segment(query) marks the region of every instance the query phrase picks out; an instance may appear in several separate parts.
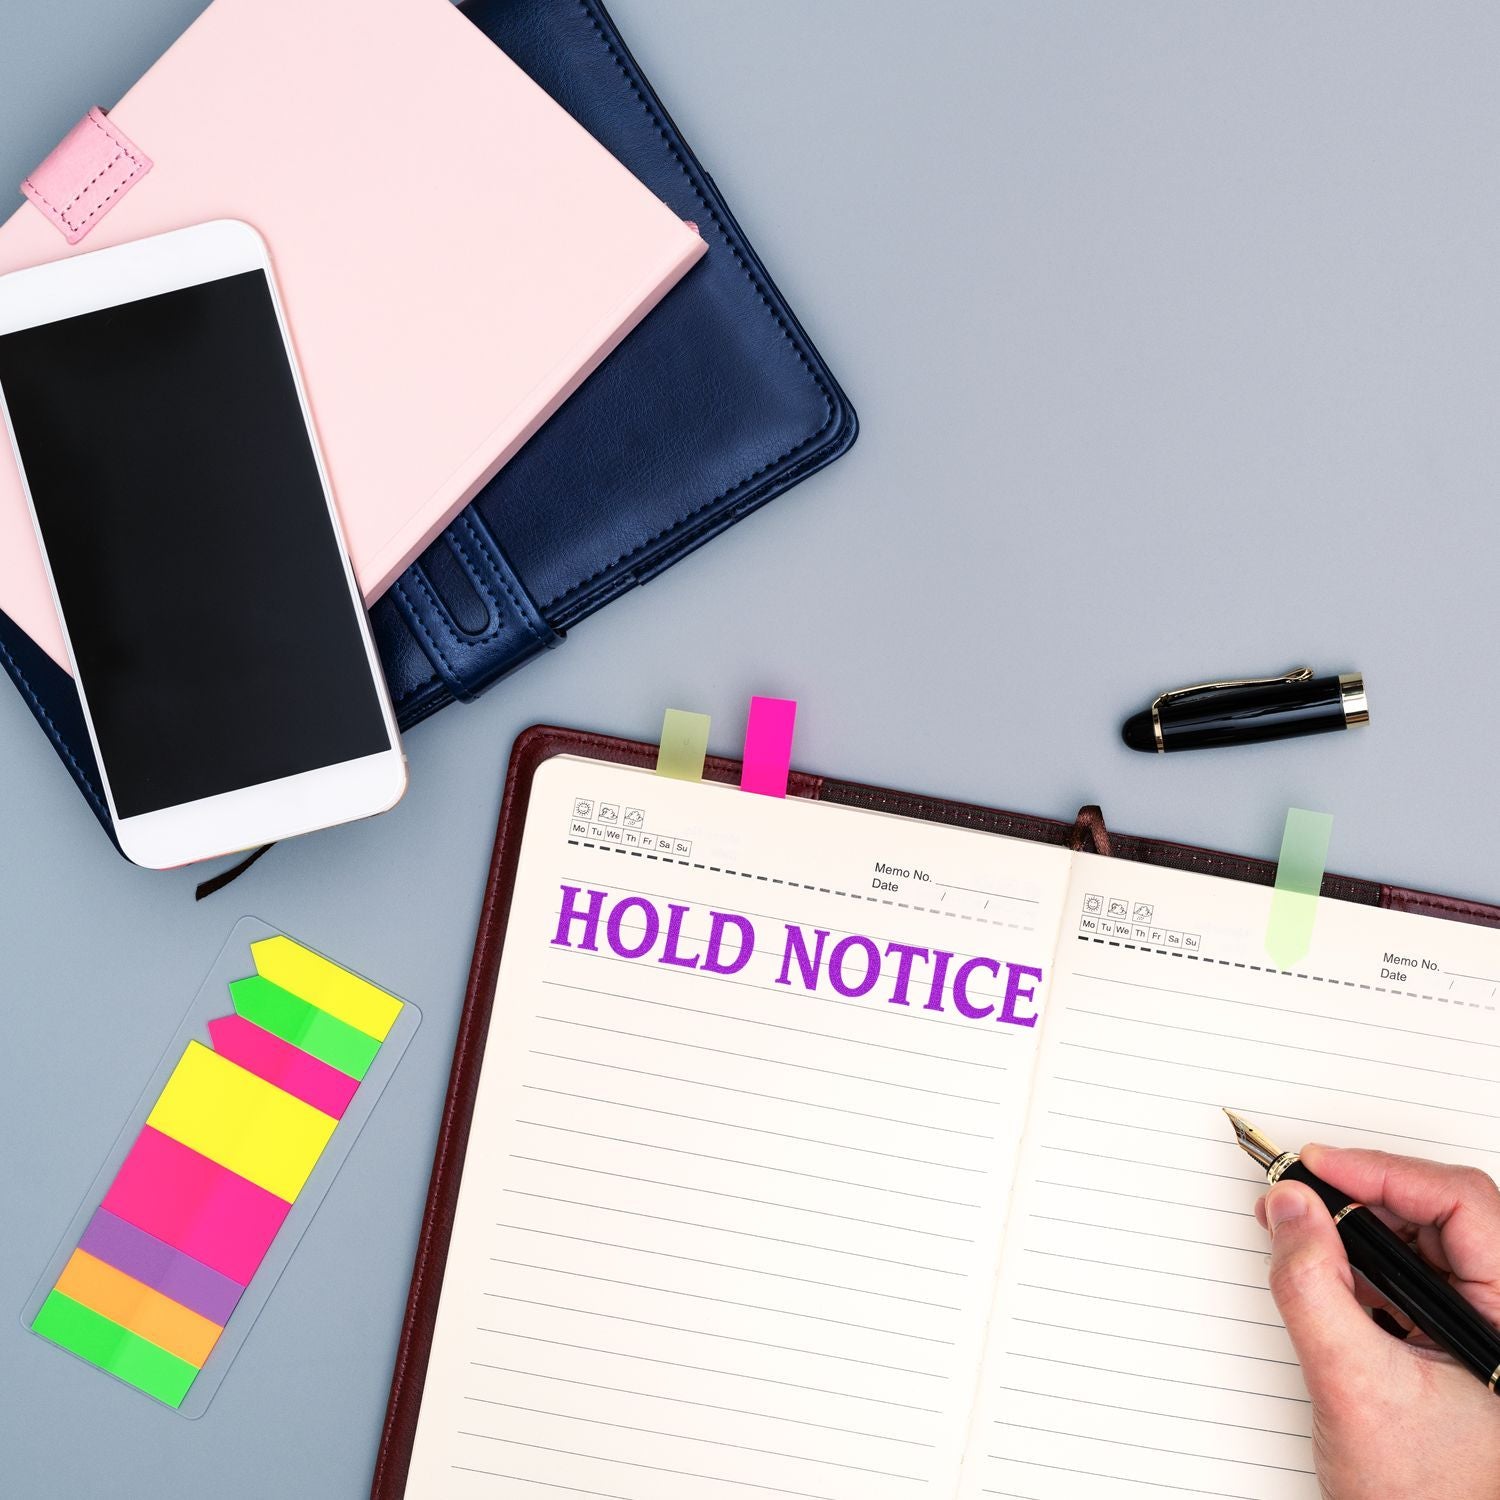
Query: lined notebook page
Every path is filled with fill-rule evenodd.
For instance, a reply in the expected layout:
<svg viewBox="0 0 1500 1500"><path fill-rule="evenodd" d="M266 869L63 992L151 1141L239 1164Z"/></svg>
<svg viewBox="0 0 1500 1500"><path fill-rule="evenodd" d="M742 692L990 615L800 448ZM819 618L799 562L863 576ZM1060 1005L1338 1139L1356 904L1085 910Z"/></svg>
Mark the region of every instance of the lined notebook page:
<svg viewBox="0 0 1500 1500"><path fill-rule="evenodd" d="M1050 969L1071 857L1062 850L793 799L785 802L576 759L557 759L536 776L407 1492L421 1498L603 1496L621 1500L913 1500L954 1495L972 1411L1038 1032L1022 1022L1050 1001ZM825 949L813 983L790 943L788 924Z"/></svg>
<svg viewBox="0 0 1500 1500"><path fill-rule="evenodd" d="M1234 1108L1287 1150L1314 1139L1463 1162L1500 1174L1500 933L1329 901L1320 902L1312 947L1293 975L1270 970L1263 946L1271 893L1264 888L1078 855L1068 897L994 1330L961 1496L1032 1500L1171 1500L1186 1493L1237 1500L1316 1500L1305 1388L1266 1284L1267 1240L1251 1213L1265 1180L1234 1145L1220 1106Z"/></svg>

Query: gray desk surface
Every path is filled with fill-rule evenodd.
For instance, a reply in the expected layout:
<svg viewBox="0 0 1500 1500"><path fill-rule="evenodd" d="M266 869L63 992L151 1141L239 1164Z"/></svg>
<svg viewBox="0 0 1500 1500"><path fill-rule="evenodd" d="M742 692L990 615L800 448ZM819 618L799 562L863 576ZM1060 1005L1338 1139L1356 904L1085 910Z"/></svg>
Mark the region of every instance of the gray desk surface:
<svg viewBox="0 0 1500 1500"><path fill-rule="evenodd" d="M451 710L409 736L413 787L392 815L280 848L229 892L195 907L192 873L149 875L115 857L15 694L0 691L1 1305L18 1310L232 922L250 911L362 967L423 1007L423 1029L205 1418L186 1422L0 1322L0 1489L18 1497L358 1497L368 1485L506 756L517 731L544 718L650 737L667 703L713 712L715 749L735 751L747 695L761 690L801 699L797 760L808 768L1055 815L1098 800L1114 826L1274 856L1288 804L1332 811L1334 868L1495 898L1494 708L1480 663L1495 622L1500 311L1495 292L1500 111L1492 76L1500 13L1484 3L1209 6L1179 3L612 0L623 31L861 412L863 437L841 463L576 632L566 645L470 708ZM0 182L16 183L90 103L111 103L200 7L200 0L4 0L0 10ZM1377 723L1364 733L1164 762L1124 751L1116 726L1157 689L1218 672L1253 674L1302 660L1367 671Z"/></svg>

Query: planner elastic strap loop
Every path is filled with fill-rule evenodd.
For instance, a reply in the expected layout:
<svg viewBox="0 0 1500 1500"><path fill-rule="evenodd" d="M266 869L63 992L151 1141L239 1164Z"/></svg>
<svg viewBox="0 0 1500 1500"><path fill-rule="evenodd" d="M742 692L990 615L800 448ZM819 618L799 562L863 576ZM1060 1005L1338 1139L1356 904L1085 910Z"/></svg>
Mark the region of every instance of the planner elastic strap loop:
<svg viewBox="0 0 1500 1500"><path fill-rule="evenodd" d="M123 197L128 190L151 170L152 161L95 106L22 183L22 193L55 225L70 245L77 244Z"/></svg>

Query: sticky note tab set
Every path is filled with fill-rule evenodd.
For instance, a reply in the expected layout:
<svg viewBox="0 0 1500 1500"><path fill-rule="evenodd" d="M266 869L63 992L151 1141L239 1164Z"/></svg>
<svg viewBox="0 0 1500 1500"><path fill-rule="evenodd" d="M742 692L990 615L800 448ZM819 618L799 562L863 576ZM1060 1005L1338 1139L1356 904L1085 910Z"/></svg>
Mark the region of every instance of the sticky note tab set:
<svg viewBox="0 0 1500 1500"><path fill-rule="evenodd" d="M418 1022L412 1007L284 935L249 921L240 924L168 1054L165 1080L147 1090L115 1161L106 1166L27 1310L26 1322L39 1335L174 1408L202 1410L209 1396L238 1344Z"/></svg>

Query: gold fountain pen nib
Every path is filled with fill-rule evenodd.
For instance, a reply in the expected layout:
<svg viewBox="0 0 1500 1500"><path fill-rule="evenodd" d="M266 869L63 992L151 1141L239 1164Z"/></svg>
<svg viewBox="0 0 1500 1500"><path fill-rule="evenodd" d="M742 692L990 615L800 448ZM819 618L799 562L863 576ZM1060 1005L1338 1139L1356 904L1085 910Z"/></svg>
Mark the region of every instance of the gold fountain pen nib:
<svg viewBox="0 0 1500 1500"><path fill-rule="evenodd" d="M1238 1145L1248 1155L1263 1169L1267 1169L1283 1153L1252 1125L1226 1108L1224 1112L1232 1124Z"/></svg>

